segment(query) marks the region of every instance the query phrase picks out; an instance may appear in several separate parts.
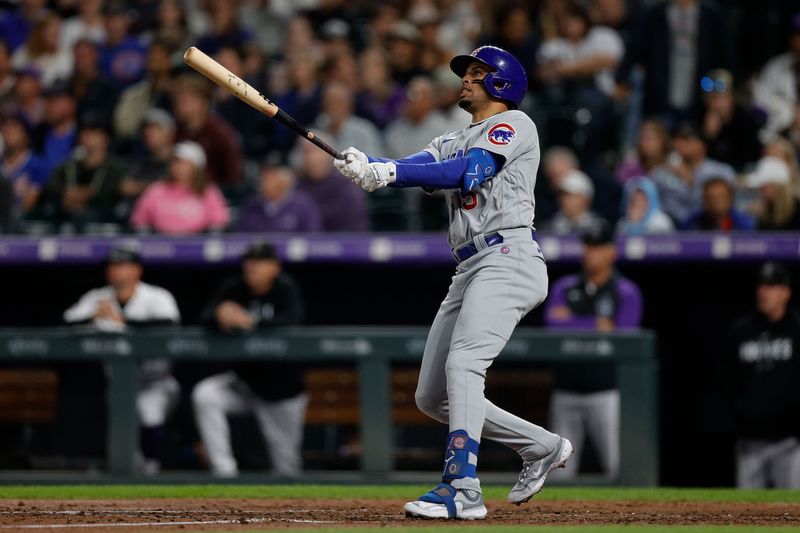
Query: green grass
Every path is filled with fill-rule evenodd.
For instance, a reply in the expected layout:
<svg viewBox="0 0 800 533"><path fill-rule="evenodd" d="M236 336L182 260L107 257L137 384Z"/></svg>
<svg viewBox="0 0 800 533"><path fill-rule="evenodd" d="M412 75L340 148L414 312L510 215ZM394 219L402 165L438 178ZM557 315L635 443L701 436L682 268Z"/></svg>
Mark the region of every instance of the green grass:
<svg viewBox="0 0 800 533"><path fill-rule="evenodd" d="M37 486L33 485L5 486L0 485L0 499L129 499L152 498L256 498L289 499L317 498L330 499L402 499L418 496L431 488L426 485L294 485L59 485ZM774 502L800 502L800 490L681 489L675 488L575 488L549 487L538 496L537 500L593 500L700 501ZM486 499L504 499L509 487L488 486L483 489Z"/></svg>

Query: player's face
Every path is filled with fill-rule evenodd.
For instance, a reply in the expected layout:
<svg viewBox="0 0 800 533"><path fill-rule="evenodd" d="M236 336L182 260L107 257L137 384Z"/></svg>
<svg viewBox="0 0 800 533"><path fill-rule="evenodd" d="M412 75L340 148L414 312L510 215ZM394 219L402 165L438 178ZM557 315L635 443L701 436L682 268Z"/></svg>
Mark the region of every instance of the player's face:
<svg viewBox="0 0 800 533"><path fill-rule="evenodd" d="M791 297L791 288L782 284L769 284L763 283L758 286L756 295L758 312L769 316L778 315L782 315L786 308Z"/></svg>
<svg viewBox="0 0 800 533"><path fill-rule="evenodd" d="M246 259L243 264L243 278L245 283L252 292L256 294L264 294L271 289L281 269L278 261L269 259Z"/></svg>
<svg viewBox="0 0 800 533"><path fill-rule="evenodd" d="M136 263L126 262L120 262L118 263L111 263L107 265L106 272L107 283L115 288L122 288L138 282L141 278L142 272L142 266Z"/></svg>
<svg viewBox="0 0 800 533"><path fill-rule="evenodd" d="M586 244L584 248L582 259L582 264L585 274L592 275L604 271L612 267L616 259L616 248L614 244Z"/></svg>
<svg viewBox="0 0 800 533"><path fill-rule="evenodd" d="M488 72L487 68L481 63L476 61L471 63L462 79L462 86L458 103L461 108L471 113L477 112L484 108L491 100L483 84L478 82L483 79Z"/></svg>

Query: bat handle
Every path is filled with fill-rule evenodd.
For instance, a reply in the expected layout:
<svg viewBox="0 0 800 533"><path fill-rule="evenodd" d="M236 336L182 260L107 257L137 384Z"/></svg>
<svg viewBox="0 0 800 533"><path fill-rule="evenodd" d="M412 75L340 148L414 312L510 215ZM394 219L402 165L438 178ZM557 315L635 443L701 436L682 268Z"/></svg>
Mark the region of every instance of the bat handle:
<svg viewBox="0 0 800 533"><path fill-rule="evenodd" d="M293 118L282 110L279 108L274 117L277 120L290 128L335 158L343 161L346 157L340 152L319 138L312 132L303 126Z"/></svg>

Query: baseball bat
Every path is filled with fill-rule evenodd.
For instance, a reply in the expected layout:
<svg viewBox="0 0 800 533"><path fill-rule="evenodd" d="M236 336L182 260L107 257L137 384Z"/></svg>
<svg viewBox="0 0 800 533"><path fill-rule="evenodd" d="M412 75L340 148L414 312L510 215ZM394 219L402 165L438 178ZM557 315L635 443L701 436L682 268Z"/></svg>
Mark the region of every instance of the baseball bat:
<svg viewBox="0 0 800 533"><path fill-rule="evenodd" d="M184 54L184 62L198 72L252 107L268 116L277 120L314 144L335 158L341 160L346 159L340 152L323 141L247 83L232 73L215 60L197 48L189 47Z"/></svg>

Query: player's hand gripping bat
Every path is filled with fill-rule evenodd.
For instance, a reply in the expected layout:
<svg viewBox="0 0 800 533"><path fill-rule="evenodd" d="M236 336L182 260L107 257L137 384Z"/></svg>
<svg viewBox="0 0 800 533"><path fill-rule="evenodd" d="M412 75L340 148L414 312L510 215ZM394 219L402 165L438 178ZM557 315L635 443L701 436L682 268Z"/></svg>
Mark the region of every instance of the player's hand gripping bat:
<svg viewBox="0 0 800 533"><path fill-rule="evenodd" d="M341 153L320 139L273 103L251 86L232 73L212 58L197 48L191 47L186 50L184 57L185 63L204 76L257 110L287 126L338 160L346 159Z"/></svg>

